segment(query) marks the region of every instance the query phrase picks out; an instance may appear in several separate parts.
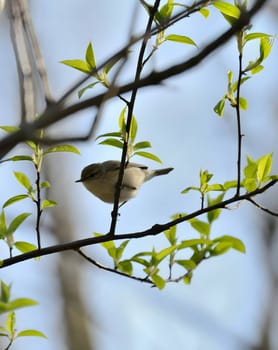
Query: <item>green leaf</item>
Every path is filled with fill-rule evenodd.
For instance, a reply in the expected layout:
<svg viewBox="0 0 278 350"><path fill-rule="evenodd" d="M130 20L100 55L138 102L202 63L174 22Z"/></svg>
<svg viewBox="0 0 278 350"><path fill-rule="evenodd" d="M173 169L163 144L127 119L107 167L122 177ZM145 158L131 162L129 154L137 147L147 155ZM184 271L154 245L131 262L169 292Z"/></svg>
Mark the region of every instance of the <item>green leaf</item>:
<svg viewBox="0 0 278 350"><path fill-rule="evenodd" d="M223 186L225 191L226 191L232 188L236 188L237 186L237 181L235 180L231 180L233 181L229 181L225 182Z"/></svg>
<svg viewBox="0 0 278 350"><path fill-rule="evenodd" d="M193 274L191 271L189 274L188 272L184 278L183 277L183 282L187 285L189 285L191 282L192 276L193 278Z"/></svg>
<svg viewBox="0 0 278 350"><path fill-rule="evenodd" d="M15 324L16 320L15 314L14 312L10 312L7 317L6 322L6 328L9 333L12 334L14 333Z"/></svg>
<svg viewBox="0 0 278 350"><path fill-rule="evenodd" d="M8 228L7 233L8 234L14 233L17 229L24 221L25 219L31 215L31 213L22 213L14 218L10 224Z"/></svg>
<svg viewBox="0 0 278 350"><path fill-rule="evenodd" d="M211 211L207 213L208 222L211 223L220 217L221 209L217 209L212 211ZM223 200L225 193L223 193L221 194L215 198L212 199L209 195L207 198L208 204L208 206L212 206L219 203Z"/></svg>
<svg viewBox="0 0 278 350"><path fill-rule="evenodd" d="M57 205L57 203L55 201L46 199L44 200L43 201L41 205L41 209L44 210L42 209L53 207Z"/></svg>
<svg viewBox="0 0 278 350"><path fill-rule="evenodd" d="M232 248L242 253L245 253L246 251L244 243L239 239L228 235L224 235L226 236L219 237L213 240L213 242L229 243L231 248Z"/></svg>
<svg viewBox="0 0 278 350"><path fill-rule="evenodd" d="M268 176L271 170L272 166L272 153L269 153L259 158L257 162L257 179L259 182L260 183Z"/></svg>
<svg viewBox="0 0 278 350"><path fill-rule="evenodd" d="M213 1L212 5L216 8L223 14L233 18L238 19L240 16L240 12L239 8L229 3L222 1Z"/></svg>
<svg viewBox="0 0 278 350"><path fill-rule="evenodd" d="M173 247L174 244L175 246L177 241L176 234L176 226L177 225L173 226L169 229L164 231L164 235L165 235L169 242Z"/></svg>
<svg viewBox="0 0 278 350"><path fill-rule="evenodd" d="M242 110L247 110L248 106L248 102L245 98L241 97L239 99L239 105Z"/></svg>
<svg viewBox="0 0 278 350"><path fill-rule="evenodd" d="M189 187L188 187L181 191L181 194L185 194L189 192L191 190L200 191L200 188L199 188L195 186L191 186Z"/></svg>
<svg viewBox="0 0 278 350"><path fill-rule="evenodd" d="M30 181L28 177L23 173L19 172L14 172L14 174L17 180L28 192L32 190L32 186Z"/></svg>
<svg viewBox="0 0 278 350"><path fill-rule="evenodd" d="M8 303L6 303L0 302L0 314L3 313L15 310L16 309L30 306L34 306L38 304L37 302L31 299L27 298L17 298Z"/></svg>
<svg viewBox="0 0 278 350"><path fill-rule="evenodd" d="M143 142L139 142L134 145L133 148L135 150L147 148L151 148L152 147L150 142L148 141L141 141Z"/></svg>
<svg viewBox="0 0 278 350"><path fill-rule="evenodd" d="M175 260L176 263L183 267L187 270L192 270L196 268L196 265L194 261L190 260L186 259L188 260Z"/></svg>
<svg viewBox="0 0 278 350"><path fill-rule="evenodd" d="M70 67L78 70L84 73L91 73L91 69L87 62L79 59L75 59L71 60L64 60L59 62L63 64L64 64Z"/></svg>
<svg viewBox="0 0 278 350"><path fill-rule="evenodd" d="M24 199L28 198L29 196L25 194L21 194L23 195L17 195L10 198L3 204L2 208L6 208L8 206Z"/></svg>
<svg viewBox="0 0 278 350"><path fill-rule="evenodd" d="M103 137L116 137L121 138L122 134L121 132L109 132L111 133L107 133L99 135L96 139L97 140Z"/></svg>
<svg viewBox="0 0 278 350"><path fill-rule="evenodd" d="M160 10L159 9L159 14L161 18L165 20L166 19L167 19L171 16L173 9L174 3L173 5L173 0L168 0L166 4L162 6Z"/></svg>
<svg viewBox="0 0 278 350"><path fill-rule="evenodd" d="M32 157L31 156L21 155L17 155L19 156L14 156L10 158L6 159L0 161L0 163L3 163L9 161L33 161Z"/></svg>
<svg viewBox="0 0 278 350"><path fill-rule="evenodd" d="M0 220L0 238L3 239L5 238L7 234L6 219L4 210L1 211Z"/></svg>
<svg viewBox="0 0 278 350"><path fill-rule="evenodd" d="M271 36L271 35L264 33L258 33L254 32L256 33L251 33L246 35L245 37L245 41L247 42L252 40L264 38L267 37L265 38L270 38Z"/></svg>
<svg viewBox="0 0 278 350"><path fill-rule="evenodd" d="M103 70L105 74L108 74L109 72L116 64L118 62L124 57L121 56L117 56L119 57L116 57L112 59L104 66Z"/></svg>
<svg viewBox="0 0 278 350"><path fill-rule="evenodd" d="M122 149L123 147L123 142L114 138L108 138L104 140L98 143L102 145L107 145L115 147Z"/></svg>
<svg viewBox="0 0 278 350"><path fill-rule="evenodd" d="M222 184L211 184L213 185L208 185L207 188L207 192L212 191L223 191L225 190Z"/></svg>
<svg viewBox="0 0 278 350"><path fill-rule="evenodd" d="M96 63L93 50L92 43L90 42L87 48L86 53L86 61L91 70L95 69L96 67Z"/></svg>
<svg viewBox="0 0 278 350"><path fill-rule="evenodd" d="M257 183L256 179L252 178L245 178L244 180L243 178L242 184L247 191L247 192L251 192L257 189Z"/></svg>
<svg viewBox="0 0 278 350"><path fill-rule="evenodd" d="M219 242L214 248L210 249L210 255L212 256L216 256L221 255L225 253L230 249L232 248L232 246L230 242Z"/></svg>
<svg viewBox="0 0 278 350"><path fill-rule="evenodd" d="M86 86L78 91L78 97L81 98L85 92L86 90L91 89L96 85L100 83L101 82L97 81L95 82L90 84Z"/></svg>
<svg viewBox="0 0 278 350"><path fill-rule="evenodd" d="M79 150L75 147L71 145L66 144L64 145L59 145L51 147L47 148L49 149L44 150L43 154L45 155L50 153L63 152L69 152L77 154L80 154Z"/></svg>
<svg viewBox="0 0 278 350"><path fill-rule="evenodd" d="M20 130L20 128L16 126L0 126L0 130L1 129L6 132L8 133L12 133L16 132Z"/></svg>
<svg viewBox="0 0 278 350"><path fill-rule="evenodd" d="M40 183L40 188L42 189L46 188L50 188L51 186L49 182L48 181L44 181Z"/></svg>
<svg viewBox="0 0 278 350"><path fill-rule="evenodd" d="M123 135L125 135L126 129L125 117L127 106L125 106L122 110L119 116L118 122L120 130L120 134Z"/></svg>
<svg viewBox="0 0 278 350"><path fill-rule="evenodd" d="M189 220L190 225L201 234L206 235L204 236L209 236L210 232L210 224L206 222L199 220L195 218Z"/></svg>
<svg viewBox="0 0 278 350"><path fill-rule="evenodd" d="M20 241L18 241L14 243L14 245L20 252L25 253L32 251L37 250L37 246L36 246L33 244L26 242Z"/></svg>
<svg viewBox="0 0 278 350"><path fill-rule="evenodd" d="M8 285L4 283L5 282L1 280L1 298L0 300L5 303L9 302L10 296L11 285Z"/></svg>
<svg viewBox="0 0 278 350"><path fill-rule="evenodd" d="M250 156L247 156L247 165L244 169L244 174L246 177L247 178L255 179L257 176L257 162L253 160Z"/></svg>
<svg viewBox="0 0 278 350"><path fill-rule="evenodd" d="M124 251L124 250L129 242L129 240L126 240L122 242L118 248L116 248L116 257L118 260L121 259L122 255Z"/></svg>
<svg viewBox="0 0 278 350"><path fill-rule="evenodd" d="M177 246L175 245L173 246L171 246L166 248L162 250L158 253L156 254L156 258L157 262L160 262L173 252L173 251L177 249Z"/></svg>
<svg viewBox="0 0 278 350"><path fill-rule="evenodd" d="M150 159L159 163L162 164L162 160L161 162L160 158L153 154L149 152L141 151L137 151L139 152L135 152L134 155L136 155L146 158Z"/></svg>
<svg viewBox="0 0 278 350"><path fill-rule="evenodd" d="M190 38L186 36L178 35L174 34L170 34L165 37L165 40L169 41L178 42L180 43L192 45L197 47L196 43Z"/></svg>
<svg viewBox="0 0 278 350"><path fill-rule="evenodd" d="M158 275L154 274L156 275L152 275L151 278L152 281L158 289L162 290L165 286L166 283L164 279Z"/></svg>
<svg viewBox="0 0 278 350"><path fill-rule="evenodd" d="M117 265L117 268L121 271L129 275L131 275L133 270L132 264L130 260L122 260L124 261L120 261Z"/></svg>
<svg viewBox="0 0 278 350"><path fill-rule="evenodd" d="M135 117L136 116L132 116L130 128L129 139L130 139L130 143L133 144L135 140L137 134L138 126L137 121Z"/></svg>
<svg viewBox="0 0 278 350"><path fill-rule="evenodd" d="M24 330L17 333L17 337L32 336L41 337L47 339L47 337L41 332L37 330L29 329L28 330Z"/></svg>
<svg viewBox="0 0 278 350"><path fill-rule="evenodd" d="M205 8L201 8L199 11L202 15L204 18L208 18L210 14L210 11L209 10Z"/></svg>
<svg viewBox="0 0 278 350"><path fill-rule="evenodd" d="M201 238L202 239L194 239L184 240L178 245L177 249L179 250L190 247L195 247L199 245L207 245L211 244L211 242L210 240Z"/></svg>
<svg viewBox="0 0 278 350"><path fill-rule="evenodd" d="M270 53L272 46L272 40L270 38L264 37L260 40L260 58L262 61L266 59Z"/></svg>
<svg viewBox="0 0 278 350"><path fill-rule="evenodd" d="M215 110L213 111L221 117L223 116L225 104L225 98L222 98L215 106L213 110Z"/></svg>

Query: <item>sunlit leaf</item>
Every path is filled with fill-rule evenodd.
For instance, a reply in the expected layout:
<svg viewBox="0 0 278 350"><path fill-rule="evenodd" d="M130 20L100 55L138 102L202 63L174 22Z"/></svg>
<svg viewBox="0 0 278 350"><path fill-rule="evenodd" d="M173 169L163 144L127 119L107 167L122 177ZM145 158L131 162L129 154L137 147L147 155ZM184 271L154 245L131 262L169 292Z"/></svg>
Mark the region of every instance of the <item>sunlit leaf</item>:
<svg viewBox="0 0 278 350"><path fill-rule="evenodd" d="M8 234L14 233L18 228L26 219L27 218L32 214L30 213L22 213L14 218L10 224L7 231Z"/></svg>
<svg viewBox="0 0 278 350"><path fill-rule="evenodd" d="M17 337L32 336L41 337L47 339L47 337L41 332L37 330L29 329L28 330L24 330L17 333Z"/></svg>
<svg viewBox="0 0 278 350"><path fill-rule="evenodd" d="M193 46L197 46L195 42L190 38L186 36L178 35L174 34L170 34L165 37L165 40L170 41L186 44L193 45Z"/></svg>
<svg viewBox="0 0 278 350"><path fill-rule="evenodd" d="M14 246L22 253L26 253L32 251L37 250L37 246L33 244L26 242L22 241L18 241L14 243Z"/></svg>
<svg viewBox="0 0 278 350"><path fill-rule="evenodd" d="M58 152L69 152L77 154L80 154L79 150L75 147L71 145L66 144L64 145L59 145L51 147L50 147L42 152L45 154L53 153Z"/></svg>
<svg viewBox="0 0 278 350"><path fill-rule="evenodd" d="M64 60L59 62L63 64L64 64L70 67L78 70L84 73L91 73L91 69L87 62L83 60L77 59L73 59L71 60Z"/></svg>
<svg viewBox="0 0 278 350"><path fill-rule="evenodd" d="M213 110L215 110L213 111L221 117L223 116L225 104L225 98L222 98L215 106Z"/></svg>
<svg viewBox="0 0 278 350"><path fill-rule="evenodd" d="M92 43L90 42L86 50L86 61L91 70L95 69L96 65L96 63L93 50Z"/></svg>
<svg viewBox="0 0 278 350"><path fill-rule="evenodd" d="M58 204L55 201L47 199L45 199L42 201L41 208L42 210L46 208L48 208L56 206Z"/></svg>
<svg viewBox="0 0 278 350"><path fill-rule="evenodd" d="M189 259L185 260L175 260L176 263L183 267L187 270L192 270L196 268L196 266L195 262Z"/></svg>
<svg viewBox="0 0 278 350"><path fill-rule="evenodd" d="M32 190L32 186L30 181L29 179L24 173L20 172L14 172L14 174L19 183L28 191Z"/></svg>
<svg viewBox="0 0 278 350"><path fill-rule="evenodd" d="M85 92L89 89L91 89L96 85L100 83L101 82L97 81L95 82L90 84L86 86L78 91L78 97L81 98Z"/></svg>
<svg viewBox="0 0 278 350"><path fill-rule="evenodd" d="M104 140L99 143L99 144L103 145L107 145L115 147L122 149L123 147L123 142L117 139L113 138L108 138Z"/></svg>
<svg viewBox="0 0 278 350"><path fill-rule="evenodd" d="M139 152L135 152L134 155L142 156L142 157L150 159L159 163L162 164L162 160L161 162L160 158L153 154L149 152L141 151L137 151Z"/></svg>
<svg viewBox="0 0 278 350"><path fill-rule="evenodd" d="M29 196L25 194L21 194L23 195L17 195L10 198L3 204L3 208L5 208L10 205L22 200L28 198Z"/></svg>
<svg viewBox="0 0 278 350"><path fill-rule="evenodd" d="M157 288L161 290L164 288L166 283L164 279L158 275L153 275L152 274L151 279Z"/></svg>

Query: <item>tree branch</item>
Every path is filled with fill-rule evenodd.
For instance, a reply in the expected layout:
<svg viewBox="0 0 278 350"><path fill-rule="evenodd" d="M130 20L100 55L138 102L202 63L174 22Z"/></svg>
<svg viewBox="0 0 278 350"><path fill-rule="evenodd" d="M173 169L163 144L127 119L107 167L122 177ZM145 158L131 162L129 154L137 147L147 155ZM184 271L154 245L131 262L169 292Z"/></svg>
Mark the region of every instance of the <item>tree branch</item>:
<svg viewBox="0 0 278 350"><path fill-rule="evenodd" d="M83 239L42 248L41 250L36 250L16 256L2 260L0 268L2 268L13 265L17 263L38 257L52 254L64 251L72 250L76 250L82 247L96 244L113 240L134 239L157 235L162 232L169 229L174 226L214 210L217 209L226 208L229 204L244 200L248 200L253 197L264 192L268 189L276 184L278 180L272 180L264 186L253 191L236 197L232 197L226 200L216 204L196 211L163 224L156 224L147 230L133 233L117 234L111 237L109 233L105 235Z"/></svg>
<svg viewBox="0 0 278 350"><path fill-rule="evenodd" d="M118 88L118 94L123 94L132 90L159 84L165 80L176 75L183 73L199 64L206 57L229 40L234 34L249 23L251 18L257 13L267 0L257 0L252 8L248 11L242 14L232 27L212 41L206 46L196 55L185 61L178 64L157 72L153 72L140 80L123 85ZM32 140L34 136L34 132L39 129L45 128L75 113L87 108L94 106L98 108L101 104L106 93L103 93L91 98L78 102L66 107L63 107L64 95L59 101L48 106L42 114L40 119L28 124L18 131L4 138L0 143L0 159L4 156L18 143L27 140ZM122 54L126 53L126 47L120 51ZM88 79L88 76L79 82L82 83ZM109 96L111 98L117 95L116 93ZM76 84L75 89L80 85ZM111 58L106 61L107 63Z"/></svg>

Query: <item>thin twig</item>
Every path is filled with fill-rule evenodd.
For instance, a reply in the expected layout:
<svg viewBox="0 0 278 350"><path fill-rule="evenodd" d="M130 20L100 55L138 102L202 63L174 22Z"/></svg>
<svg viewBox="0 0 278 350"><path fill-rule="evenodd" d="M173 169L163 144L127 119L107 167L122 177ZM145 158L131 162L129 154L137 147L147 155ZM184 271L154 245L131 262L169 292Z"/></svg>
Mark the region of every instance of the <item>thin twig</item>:
<svg viewBox="0 0 278 350"><path fill-rule="evenodd" d="M258 208L263 211L273 216L278 217L278 213L271 210L259 204L251 198L246 199L253 204Z"/></svg>
<svg viewBox="0 0 278 350"><path fill-rule="evenodd" d="M106 266L98 262L87 255L82 251L79 249L77 249L76 252L89 262L97 267L106 271L111 272L124 277L127 277L134 280L150 284L154 284L153 283L150 279L146 278L138 277L126 274L126 273L120 271Z"/></svg>
<svg viewBox="0 0 278 350"><path fill-rule="evenodd" d="M241 82L243 73L242 68L242 53L240 50L238 61L239 59L238 77L237 84L236 105L236 109L237 129L237 181L236 196L238 196L240 192L241 182L241 168L242 140L243 134L242 136L241 128L241 124L240 103L240 94Z"/></svg>
<svg viewBox="0 0 278 350"><path fill-rule="evenodd" d="M121 158L121 162L120 166L118 179L116 184L114 202L113 209L111 215L112 217L109 232L111 236L115 234L115 232L118 216L119 203L120 195L127 155L129 136L133 114L138 88L134 87L132 91L130 100L128 104L128 111L126 125L126 137L124 140ZM139 81L143 67L142 63L143 63L147 43L150 37L150 33L155 14L160 4L160 0L156 0L155 3L150 12L148 22L146 28L145 34L142 42L138 57L135 76L134 81L135 83Z"/></svg>

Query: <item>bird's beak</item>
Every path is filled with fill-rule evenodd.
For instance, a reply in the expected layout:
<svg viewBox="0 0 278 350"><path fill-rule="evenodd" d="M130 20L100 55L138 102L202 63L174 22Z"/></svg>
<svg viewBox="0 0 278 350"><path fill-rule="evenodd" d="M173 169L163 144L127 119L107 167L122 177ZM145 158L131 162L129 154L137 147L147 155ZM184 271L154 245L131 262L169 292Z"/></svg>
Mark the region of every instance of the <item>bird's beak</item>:
<svg viewBox="0 0 278 350"><path fill-rule="evenodd" d="M78 180L76 180L75 183L82 182L84 180L80 179Z"/></svg>

